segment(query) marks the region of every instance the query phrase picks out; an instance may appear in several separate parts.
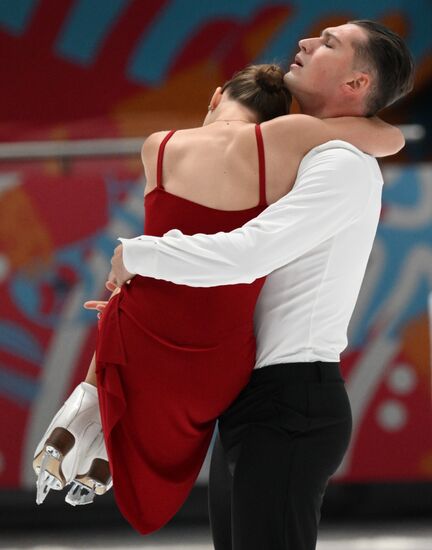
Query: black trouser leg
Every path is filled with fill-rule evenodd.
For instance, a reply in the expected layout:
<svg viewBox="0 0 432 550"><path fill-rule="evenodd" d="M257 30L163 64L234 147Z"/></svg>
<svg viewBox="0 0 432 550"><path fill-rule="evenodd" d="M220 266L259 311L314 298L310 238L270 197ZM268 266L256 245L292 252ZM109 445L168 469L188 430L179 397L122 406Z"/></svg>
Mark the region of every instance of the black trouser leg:
<svg viewBox="0 0 432 550"><path fill-rule="evenodd" d="M228 465L222 445L220 440L219 433L217 433L211 459L209 477L209 510L210 522L214 546L215 550L232 550L231 511L231 503L232 477L228 469Z"/></svg>
<svg viewBox="0 0 432 550"><path fill-rule="evenodd" d="M266 367L266 372L256 375L220 421L220 432L226 460L221 455L221 447L217 447L210 492L225 487L224 502L228 501L226 493L229 488L227 473L227 460L233 473L231 520L233 543L232 550L315 550L322 500L328 480L340 464L347 447L351 431L351 413L344 385L334 365L321 373L321 368L329 364L319 364L318 374L331 377L316 380L314 366L309 366L300 372L302 379L291 379L292 372L297 373L292 367L281 372L281 368ZM216 541L228 531L228 520L220 505L212 510L213 533ZM231 550L230 546L216 546L217 550ZM215 470L223 467L223 476ZM216 478L220 482L215 486Z"/></svg>
<svg viewBox="0 0 432 550"><path fill-rule="evenodd" d="M323 449L316 445L319 434L309 434L305 436L293 437L264 426L254 426L243 441L241 452L236 465L233 487L232 512L233 550L315 550L322 501L326 486L334 465L329 469L329 464L334 462L331 448L323 457Z"/></svg>

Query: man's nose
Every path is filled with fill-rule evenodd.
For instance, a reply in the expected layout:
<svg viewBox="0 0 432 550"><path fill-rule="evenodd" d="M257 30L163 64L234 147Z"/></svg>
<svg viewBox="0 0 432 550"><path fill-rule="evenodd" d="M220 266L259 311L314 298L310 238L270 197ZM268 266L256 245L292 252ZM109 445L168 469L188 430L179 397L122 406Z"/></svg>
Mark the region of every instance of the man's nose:
<svg viewBox="0 0 432 550"><path fill-rule="evenodd" d="M310 54L314 50L319 39L315 38L308 38L304 39L301 39L298 44L301 50L302 51L306 54Z"/></svg>

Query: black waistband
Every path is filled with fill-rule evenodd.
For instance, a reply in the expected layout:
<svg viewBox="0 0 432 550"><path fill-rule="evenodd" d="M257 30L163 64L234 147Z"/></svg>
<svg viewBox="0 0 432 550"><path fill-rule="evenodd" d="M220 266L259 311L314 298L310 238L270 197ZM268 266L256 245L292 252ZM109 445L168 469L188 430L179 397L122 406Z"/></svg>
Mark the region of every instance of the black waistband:
<svg viewBox="0 0 432 550"><path fill-rule="evenodd" d="M268 380L291 380L312 382L335 381L343 381L340 369L340 363L336 362L327 362L317 361L315 362L308 362L286 363L266 366L254 370L252 374L250 382L253 384L254 381L261 382Z"/></svg>

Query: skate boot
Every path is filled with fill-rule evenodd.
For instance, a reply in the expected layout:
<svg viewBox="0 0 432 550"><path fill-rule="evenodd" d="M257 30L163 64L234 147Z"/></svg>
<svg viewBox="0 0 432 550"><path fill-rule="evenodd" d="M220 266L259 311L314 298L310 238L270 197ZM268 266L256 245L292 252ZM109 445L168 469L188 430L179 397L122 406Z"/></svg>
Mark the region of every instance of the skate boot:
<svg viewBox="0 0 432 550"><path fill-rule="evenodd" d="M35 452L33 463L33 468L37 475L37 491L36 502L41 505L50 490L60 490L75 478L78 466L83 457L99 435L101 430L101 424L97 392L97 388L83 381L75 389L55 416L38 445Z"/></svg>
<svg viewBox="0 0 432 550"><path fill-rule="evenodd" d="M112 486L112 481L106 449L102 429L99 434L79 464L77 470L77 474L71 483L71 487L64 500L73 506L88 504L92 503L95 495L101 495L108 491Z"/></svg>

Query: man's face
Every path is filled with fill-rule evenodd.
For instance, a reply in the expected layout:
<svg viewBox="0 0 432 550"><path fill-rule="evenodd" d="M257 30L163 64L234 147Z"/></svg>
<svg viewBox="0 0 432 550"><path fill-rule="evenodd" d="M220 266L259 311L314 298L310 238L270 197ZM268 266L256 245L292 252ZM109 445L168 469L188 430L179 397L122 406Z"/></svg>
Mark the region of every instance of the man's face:
<svg viewBox="0 0 432 550"><path fill-rule="evenodd" d="M284 78L286 86L301 101L303 95L325 98L335 97L344 84L349 81L353 73L353 67L354 55L353 42L366 40L366 32L355 24L345 24L340 26L325 29L319 37L303 39L299 42L300 52L296 55L294 63L290 67L289 71Z"/></svg>

